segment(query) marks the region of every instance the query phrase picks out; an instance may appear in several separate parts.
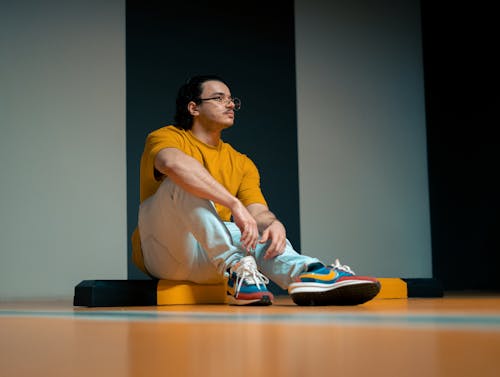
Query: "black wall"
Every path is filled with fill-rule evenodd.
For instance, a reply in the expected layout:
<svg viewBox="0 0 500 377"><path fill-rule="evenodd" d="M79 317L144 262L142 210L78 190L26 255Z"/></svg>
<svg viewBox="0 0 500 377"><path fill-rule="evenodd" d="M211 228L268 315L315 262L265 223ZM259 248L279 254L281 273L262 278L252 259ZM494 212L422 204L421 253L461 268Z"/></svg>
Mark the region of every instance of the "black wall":
<svg viewBox="0 0 500 377"><path fill-rule="evenodd" d="M224 140L252 158L261 171L261 185L270 207L286 225L289 238L296 248L300 248L297 152L295 66L293 0L268 2L258 1L236 3L232 1L197 1L176 2L127 0L126 20L127 108L127 179L129 255L131 234L137 223L137 213L139 202L139 163L146 135L151 131L168 124L173 120L175 99L178 87L194 74L217 74L228 80L233 95L242 98L242 108L237 114L235 126L222 135ZM133 266L129 257L129 278L139 278L144 276Z"/></svg>
<svg viewBox="0 0 500 377"><path fill-rule="evenodd" d="M434 277L440 280L446 290L500 290L499 203L499 145L497 133L500 125L499 113L500 107L500 61L498 57L499 29L498 14L489 1L448 3L423 0L422 5L423 37L425 78L432 235L433 263Z"/></svg>

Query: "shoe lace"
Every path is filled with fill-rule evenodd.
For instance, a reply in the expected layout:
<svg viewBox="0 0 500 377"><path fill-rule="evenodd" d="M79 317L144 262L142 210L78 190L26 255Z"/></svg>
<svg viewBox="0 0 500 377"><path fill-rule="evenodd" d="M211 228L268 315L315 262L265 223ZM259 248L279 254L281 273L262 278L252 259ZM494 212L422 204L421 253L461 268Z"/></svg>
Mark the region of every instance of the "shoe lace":
<svg viewBox="0 0 500 377"><path fill-rule="evenodd" d="M269 279L264 275L258 271L254 258L250 256L242 258L238 263L232 270L236 275L236 294L238 294L240 290L243 283L245 282L250 285L255 284L260 289L261 283L265 288L265 285L269 283Z"/></svg>
<svg viewBox="0 0 500 377"><path fill-rule="evenodd" d="M339 259L336 259L334 264L331 265L333 268L344 271L345 272L355 275L355 273L349 266L345 265L341 265L339 261Z"/></svg>

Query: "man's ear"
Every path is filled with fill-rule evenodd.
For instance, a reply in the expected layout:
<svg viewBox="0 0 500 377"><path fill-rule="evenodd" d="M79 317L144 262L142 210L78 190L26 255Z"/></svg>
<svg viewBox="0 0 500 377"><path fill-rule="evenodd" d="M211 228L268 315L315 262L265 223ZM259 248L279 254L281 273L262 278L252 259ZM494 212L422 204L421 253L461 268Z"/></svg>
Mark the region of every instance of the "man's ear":
<svg viewBox="0 0 500 377"><path fill-rule="evenodd" d="M190 101L187 106L189 112L192 116L196 116L199 115L198 106L194 101Z"/></svg>

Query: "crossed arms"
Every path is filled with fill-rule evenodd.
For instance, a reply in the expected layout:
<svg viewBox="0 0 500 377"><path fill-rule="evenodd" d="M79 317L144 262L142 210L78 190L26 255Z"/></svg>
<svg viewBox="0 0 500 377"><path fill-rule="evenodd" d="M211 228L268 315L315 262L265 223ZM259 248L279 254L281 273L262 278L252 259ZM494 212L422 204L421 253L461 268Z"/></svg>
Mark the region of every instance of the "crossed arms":
<svg viewBox="0 0 500 377"><path fill-rule="evenodd" d="M269 209L266 205L258 203L251 204L245 207L239 199L231 194L227 189L214 178L210 174L196 159L175 148L164 148L157 153L155 160L155 168L185 190L190 193L201 198L213 201L230 209L235 223L241 231L241 244L247 251L255 248L258 243L269 243L264 259L272 259L283 252L286 244L286 231L283 225Z"/></svg>

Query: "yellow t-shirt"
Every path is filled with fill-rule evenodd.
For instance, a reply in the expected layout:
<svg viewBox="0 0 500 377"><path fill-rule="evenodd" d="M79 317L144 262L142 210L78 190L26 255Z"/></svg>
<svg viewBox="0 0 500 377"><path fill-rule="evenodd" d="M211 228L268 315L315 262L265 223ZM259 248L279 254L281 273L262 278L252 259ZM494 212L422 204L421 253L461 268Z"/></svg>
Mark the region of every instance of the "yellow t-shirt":
<svg viewBox="0 0 500 377"><path fill-rule="evenodd" d="M141 203L155 193L164 178L158 176L158 171L155 175L154 161L157 154L163 148L176 148L199 161L217 181L223 185L230 193L236 197L246 206L255 203L267 204L260 188L260 177L257 168L250 158L234 149L227 143L220 141L216 147L203 143L194 136L191 131L180 129L174 126L167 126L149 133L141 159L140 172L140 199ZM137 228L132 237L133 261L140 269L147 272L144 266L138 231ZM230 221L231 213L229 209L216 203L216 210L223 221Z"/></svg>

